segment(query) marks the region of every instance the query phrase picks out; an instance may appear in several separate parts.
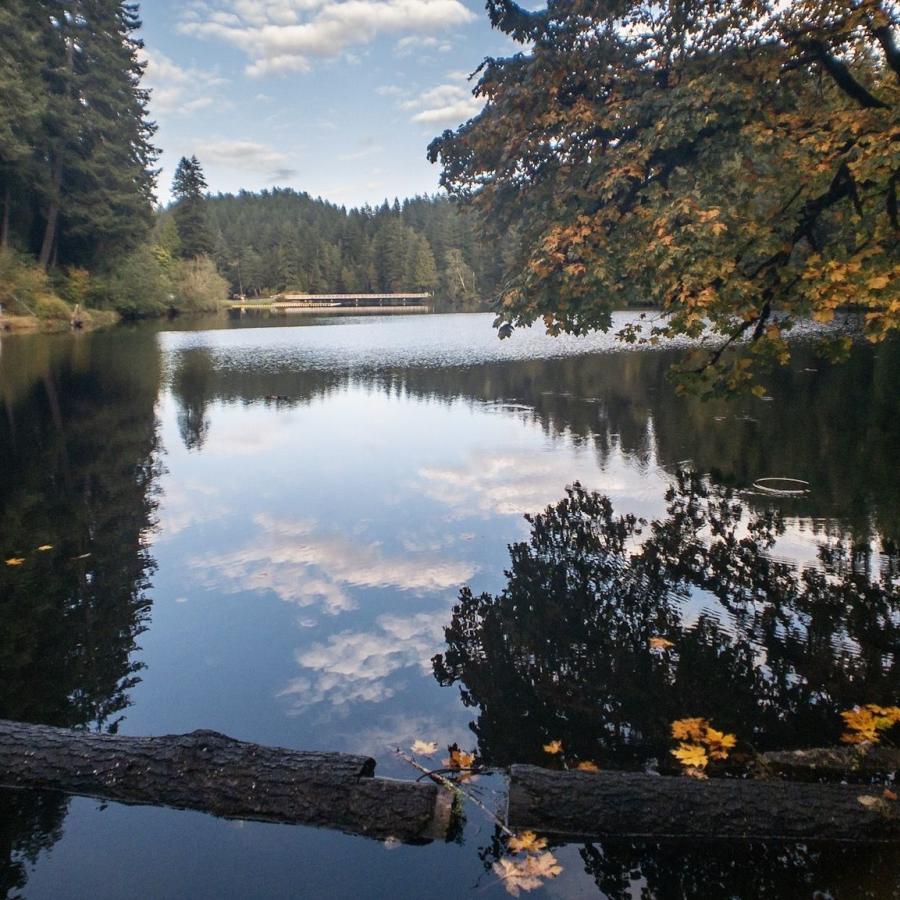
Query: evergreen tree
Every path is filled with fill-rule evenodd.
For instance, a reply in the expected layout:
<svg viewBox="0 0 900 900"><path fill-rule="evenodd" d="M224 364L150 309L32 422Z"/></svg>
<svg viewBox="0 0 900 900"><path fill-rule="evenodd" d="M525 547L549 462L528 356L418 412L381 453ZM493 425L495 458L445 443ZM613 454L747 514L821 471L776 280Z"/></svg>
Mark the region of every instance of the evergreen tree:
<svg viewBox="0 0 900 900"><path fill-rule="evenodd" d="M172 192L175 199L174 215L181 246L181 254L183 258L192 258L209 253L214 249L206 209L204 193L207 185L200 163L195 155L190 158L182 157L176 169L173 181Z"/></svg>

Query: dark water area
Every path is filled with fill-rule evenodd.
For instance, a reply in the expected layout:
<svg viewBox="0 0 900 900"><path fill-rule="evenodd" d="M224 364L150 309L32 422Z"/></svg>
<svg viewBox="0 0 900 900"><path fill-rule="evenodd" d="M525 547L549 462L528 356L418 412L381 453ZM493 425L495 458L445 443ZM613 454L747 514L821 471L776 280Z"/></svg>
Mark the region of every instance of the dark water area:
<svg viewBox="0 0 900 900"><path fill-rule="evenodd" d="M588 759L605 768L672 768L670 722L699 715L758 750L837 745L844 727L839 713L857 704L900 702L900 345L858 346L844 365L826 364L800 336L792 365L775 376L770 398L706 402L676 396L665 375L679 351L623 349L609 336L550 339L533 330L499 343L485 315L320 319L297 323L189 323L68 336L15 336L0 343L0 553L21 565L0 565L0 718L141 735L209 729L265 744L372 754L381 775L408 778L413 774L389 750L420 739L474 750L485 765L560 764L542 746L560 739L571 764ZM303 827L227 821L200 814L19 791L0 791L0 893L29 897L507 897L491 866L503 852L492 823L473 806L457 841L409 847ZM897 897L900 856L891 848L619 840L552 847L563 872L529 897ZM783 497L760 489L759 478L800 478L809 490ZM499 777L484 777L473 786L489 805L501 802ZM650 647L657 635L673 642L669 650Z"/></svg>

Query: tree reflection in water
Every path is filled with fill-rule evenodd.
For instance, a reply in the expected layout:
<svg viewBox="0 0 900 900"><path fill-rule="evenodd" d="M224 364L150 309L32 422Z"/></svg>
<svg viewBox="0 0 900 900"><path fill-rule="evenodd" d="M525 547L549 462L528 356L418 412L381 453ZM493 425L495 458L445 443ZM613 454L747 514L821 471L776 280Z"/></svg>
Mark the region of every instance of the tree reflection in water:
<svg viewBox="0 0 900 900"><path fill-rule="evenodd" d="M23 341L5 346L0 385L7 413L0 421L0 558L23 557L21 567L0 566L0 718L70 727L116 731L144 665L134 658L139 635L145 630L150 608L149 579L156 568L145 538L155 525L158 442L154 406L160 383L160 354L152 342L121 337L116 345L91 335L81 335L77 341ZM59 839L69 799L51 793L0 790L0 897L25 887L27 865Z"/></svg>
<svg viewBox="0 0 900 900"><path fill-rule="evenodd" d="M512 545L507 584L497 596L462 590L446 632L447 649L433 659L435 676L442 685L459 684L464 705L479 709L473 728L483 764L501 766L516 762L552 765L542 745L560 739L570 760L593 760L609 768L670 765L670 722L686 716L704 716L758 750L835 744L843 728L839 713L857 703L894 703L899 690L900 608L896 554L882 555L877 572L871 572L871 553L839 543L821 554L821 566L800 570L770 555L786 525L778 512L749 513L735 495L689 473L679 473L668 493L666 516L653 523L615 514L609 499L575 484L561 501L532 518L530 540ZM894 851L853 852L855 875L843 850L757 845L742 848L738 865L734 850L641 841L611 841L581 849L586 870L609 897L630 896L639 883L653 896L797 896L836 880L859 889L858 896L891 896L893 877L881 867L897 859ZM659 635L674 643L669 650L652 650L650 640Z"/></svg>

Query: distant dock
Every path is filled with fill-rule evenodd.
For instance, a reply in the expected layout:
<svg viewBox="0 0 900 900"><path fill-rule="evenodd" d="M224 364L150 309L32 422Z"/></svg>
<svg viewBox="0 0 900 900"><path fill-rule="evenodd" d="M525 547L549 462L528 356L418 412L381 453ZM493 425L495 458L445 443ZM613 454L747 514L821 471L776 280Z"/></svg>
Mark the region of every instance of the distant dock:
<svg viewBox="0 0 900 900"><path fill-rule="evenodd" d="M268 298L250 299L245 298L233 300L228 304L229 314L241 316L248 312L258 311L283 314L304 313L358 313L369 312L414 311L429 312L432 295L428 293L331 293L327 294L283 293Z"/></svg>

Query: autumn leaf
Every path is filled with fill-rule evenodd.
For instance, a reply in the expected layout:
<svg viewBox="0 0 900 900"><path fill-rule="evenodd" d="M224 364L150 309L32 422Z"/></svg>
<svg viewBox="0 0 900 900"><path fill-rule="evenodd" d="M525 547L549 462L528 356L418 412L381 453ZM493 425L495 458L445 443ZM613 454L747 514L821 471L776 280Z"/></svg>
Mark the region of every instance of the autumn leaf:
<svg viewBox="0 0 900 900"><path fill-rule="evenodd" d="M684 766L704 769L709 762L706 749L700 745L688 743L681 743L679 747L670 751Z"/></svg>
<svg viewBox="0 0 900 900"><path fill-rule="evenodd" d="M45 544L38 547L37 546L37 550L42 552L46 552L53 549L53 545Z"/></svg>
<svg viewBox="0 0 900 900"><path fill-rule="evenodd" d="M563 745L561 741L557 740L554 740L542 746L544 751L544 752L553 755L562 753L563 749Z"/></svg>
<svg viewBox="0 0 900 900"><path fill-rule="evenodd" d="M448 759L443 760L443 765L448 768L460 770L461 769L471 769L475 762L475 754L463 751L454 743L448 747L450 755Z"/></svg>
<svg viewBox="0 0 900 900"><path fill-rule="evenodd" d="M529 855L519 860L502 859L493 864L493 870L501 879L507 891L514 896L518 896L521 891L529 891L540 887L545 879L556 877L563 871L553 854L548 851L537 855Z"/></svg>
<svg viewBox="0 0 900 900"><path fill-rule="evenodd" d="M665 650L675 646L672 641L660 636L655 636L650 638L649 643L650 648L654 650Z"/></svg>
<svg viewBox="0 0 900 900"><path fill-rule="evenodd" d="M510 838L507 845L509 850L514 853L526 852L527 853L535 853L544 850L548 844L546 838L540 838L532 831L526 831Z"/></svg>
<svg viewBox="0 0 900 900"><path fill-rule="evenodd" d="M12 567L17 567L22 565L26 561L25 558L17 557L12 558L5 559L5 565Z"/></svg>
<svg viewBox="0 0 900 900"><path fill-rule="evenodd" d="M418 739L415 740L410 749L414 754L428 756L432 756L437 750L437 743L435 742L423 741Z"/></svg>
<svg viewBox="0 0 900 900"><path fill-rule="evenodd" d="M671 726L672 737L677 740L686 741L699 741L708 723L706 719L702 718L685 718L673 722Z"/></svg>
<svg viewBox="0 0 900 900"><path fill-rule="evenodd" d="M897 801L898 797L897 793L889 788L885 788L883 792L883 797L888 800Z"/></svg>
<svg viewBox="0 0 900 900"><path fill-rule="evenodd" d="M725 759L729 756L729 751L735 747L736 743L736 737L731 734L727 734L712 728L707 727L704 737L704 743L706 744L710 757L714 759Z"/></svg>
<svg viewBox="0 0 900 900"><path fill-rule="evenodd" d="M874 704L869 704L840 713L848 730L840 738L845 743L856 744L866 742L877 743L880 739L880 732L889 729L900 722L900 707L884 707Z"/></svg>
<svg viewBox="0 0 900 900"><path fill-rule="evenodd" d="M583 761L578 763L576 767L578 770L592 772L599 772L600 770L599 766L595 763L590 761Z"/></svg>

